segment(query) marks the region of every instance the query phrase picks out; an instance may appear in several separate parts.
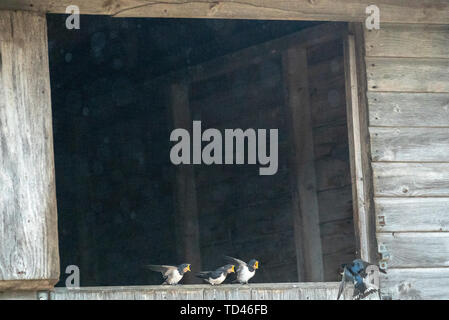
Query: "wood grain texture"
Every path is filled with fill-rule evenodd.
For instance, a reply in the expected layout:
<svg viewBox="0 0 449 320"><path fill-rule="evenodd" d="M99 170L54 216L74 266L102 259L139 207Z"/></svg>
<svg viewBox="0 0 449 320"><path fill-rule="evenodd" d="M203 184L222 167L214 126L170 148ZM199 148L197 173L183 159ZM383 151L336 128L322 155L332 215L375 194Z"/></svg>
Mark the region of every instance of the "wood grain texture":
<svg viewBox="0 0 449 320"><path fill-rule="evenodd" d="M383 24L379 30L367 30L365 39L366 39L365 45L366 55L372 57L372 56L393 57L417 57L440 58L449 58L449 25L425 25L413 24L395 25Z"/></svg>
<svg viewBox="0 0 449 320"><path fill-rule="evenodd" d="M392 58L368 57L366 60L368 80L368 91L403 92L449 92L449 59L410 58Z"/></svg>
<svg viewBox="0 0 449 320"><path fill-rule="evenodd" d="M10 11L4 11L0 16L0 41L10 41L12 38L12 12Z"/></svg>
<svg viewBox="0 0 449 320"><path fill-rule="evenodd" d="M339 282L328 282L316 283L310 282L308 283L280 283L237 285L224 285L213 287L209 285L185 285L173 287L169 286L137 286L115 287L87 287L79 289L55 288L50 294L51 300L160 300L257 300L335 300L338 293ZM352 298L352 290L351 286L347 286L342 299L349 300Z"/></svg>
<svg viewBox="0 0 449 320"><path fill-rule="evenodd" d="M176 239L179 261L183 261L192 265L201 266L201 257L199 235L198 208L196 191L195 174L193 165L180 164L176 166L176 178L175 193L174 197L175 201L175 219ZM188 130L192 136L192 124L189 103L189 84L185 83L173 83L169 89L169 108L172 118L173 128L182 128ZM185 283L199 283L201 280L194 277L191 273L187 273L185 277Z"/></svg>
<svg viewBox="0 0 449 320"><path fill-rule="evenodd" d="M449 233L443 232L425 232L421 233L415 232L408 232L406 233L378 233L377 236L379 245L384 245L390 256L388 260L388 269L405 267L409 268L414 267L449 267Z"/></svg>
<svg viewBox="0 0 449 320"><path fill-rule="evenodd" d="M324 191L318 193L318 197L320 206L320 223L328 222L340 219L347 219L353 217L352 196L352 188L349 184L348 186L341 188Z"/></svg>
<svg viewBox="0 0 449 320"><path fill-rule="evenodd" d="M426 162L426 161L445 162L449 162L449 128L384 128L370 127L372 155L373 161L394 161L398 162L403 161Z"/></svg>
<svg viewBox="0 0 449 320"><path fill-rule="evenodd" d="M357 239L357 247L361 258L367 261L373 261L372 256L374 252L373 248L375 247L372 237L373 232L372 213L370 204L371 196L371 173L369 169L369 140L366 136L367 127L366 120L366 111L364 78L359 69L363 64L360 53L357 50L356 44L362 40L355 35L348 35L345 39L344 45L345 67L344 67L346 90L346 106L347 112L351 178L354 221Z"/></svg>
<svg viewBox="0 0 449 320"><path fill-rule="evenodd" d="M408 197L415 196L430 197L434 196L441 197L449 197L449 163L373 163L374 186L375 196L382 197L382 196L391 197Z"/></svg>
<svg viewBox="0 0 449 320"><path fill-rule="evenodd" d="M293 171L296 176L293 181L293 216L297 249L297 255L303 254L304 272L304 281L323 281L324 277L319 220L319 209L317 197L317 181L315 173L314 148L312 125L312 119L309 98L309 90L307 60L307 51L303 48L292 47L286 51L283 57L283 67L287 89L286 100L288 112L288 116L291 120L291 144L294 148ZM301 263L298 258L298 266ZM298 269L298 273L302 270Z"/></svg>
<svg viewBox="0 0 449 320"><path fill-rule="evenodd" d="M382 292L384 296L388 296L395 300L399 299L400 300L449 300L449 268L411 268L409 269L389 269L387 274L381 274L381 282Z"/></svg>
<svg viewBox="0 0 449 320"><path fill-rule="evenodd" d="M187 72L181 75L187 74L191 77L191 81L194 82L217 76L217 75L234 71L246 66L250 63L255 64L259 63L270 57L274 57L278 56L284 51L292 46L312 47L341 38L342 35L345 34L347 29L344 23L325 23L276 39L257 45L211 60L200 65L190 67Z"/></svg>
<svg viewBox="0 0 449 320"><path fill-rule="evenodd" d="M375 198L376 214L378 218L377 229L378 232L407 232L432 231L436 232L440 231L449 232L449 198Z"/></svg>
<svg viewBox="0 0 449 320"><path fill-rule="evenodd" d="M370 108L369 118L371 126L414 127L420 127L424 126L433 127L449 127L449 93L414 93L392 92L368 92L368 101Z"/></svg>
<svg viewBox="0 0 449 320"><path fill-rule="evenodd" d="M308 20L335 21L354 21L363 22L366 18L365 8L375 3L381 9L381 22L411 23L448 24L449 18L449 4L447 0L378 0L374 1L364 0L323 0L319 1L299 0L292 1L288 0L245 0L233 1L229 0L217 2L213 0L188 0L184 1L176 0L119 0L115 1L93 0L79 0L77 4L83 14L103 14L124 17L165 17L194 18L219 18L252 19ZM65 8L73 3L69 0L3 0L0 9L34 10L55 13L65 13Z"/></svg>
<svg viewBox="0 0 449 320"><path fill-rule="evenodd" d="M59 261L53 147L52 122L46 20L44 15L27 12L0 12L0 20L10 18L14 32L11 41L0 41L1 64L0 73L0 213L0 287L30 288L30 282L35 289L51 287L59 278Z"/></svg>

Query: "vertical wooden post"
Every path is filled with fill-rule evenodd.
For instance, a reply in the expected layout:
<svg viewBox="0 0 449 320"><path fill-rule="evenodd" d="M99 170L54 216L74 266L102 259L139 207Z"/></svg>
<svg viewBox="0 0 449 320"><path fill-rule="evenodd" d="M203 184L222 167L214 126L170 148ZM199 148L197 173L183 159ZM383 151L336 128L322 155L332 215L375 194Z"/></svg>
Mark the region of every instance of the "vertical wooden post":
<svg viewBox="0 0 449 320"><path fill-rule="evenodd" d="M176 166L176 186L175 195L176 199L175 208L176 212L175 219L175 223L179 263L190 263L195 270L201 269L201 259L199 239L199 232L198 213L195 178L194 168L192 164L188 165L183 164ZM192 136L192 123L189 105L189 86L185 83L175 83L170 86L170 106L174 128L183 128L188 130ZM185 277L184 283L200 283L199 279L195 278L190 272Z"/></svg>
<svg viewBox="0 0 449 320"><path fill-rule="evenodd" d="M373 201L374 197L371 164L370 142L368 126L368 116L366 96L366 76L365 72L366 68L364 61L364 51L363 26L360 24L351 24L350 27L352 34L347 35L344 45L345 71L345 79L347 110L351 173L353 193L353 200L355 231L357 239L358 253L362 259L375 263L377 260L377 252L374 205ZM357 41L360 46L355 46Z"/></svg>
<svg viewBox="0 0 449 320"><path fill-rule="evenodd" d="M19 289L36 290L51 288L59 279L59 262L53 143L50 86L46 21L45 14L15 11L0 11L0 290L12 290Z"/></svg>
<svg viewBox="0 0 449 320"><path fill-rule="evenodd" d="M319 220L319 212L317 196L314 160L314 152L311 113L309 99L307 60L307 53L305 48L290 48L283 53L283 67L287 89L287 97L288 111L291 121L291 134L293 153L292 169L295 173L293 184L293 204L294 224L299 281L324 281L324 276L322 251Z"/></svg>

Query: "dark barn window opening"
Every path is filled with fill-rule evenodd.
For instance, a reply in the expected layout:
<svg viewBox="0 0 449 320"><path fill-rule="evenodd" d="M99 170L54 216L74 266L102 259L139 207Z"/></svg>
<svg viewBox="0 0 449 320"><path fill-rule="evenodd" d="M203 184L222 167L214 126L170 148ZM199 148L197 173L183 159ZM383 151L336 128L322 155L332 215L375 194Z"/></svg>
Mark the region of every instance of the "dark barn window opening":
<svg viewBox="0 0 449 320"><path fill-rule="evenodd" d="M172 19L115 19L107 17L81 16L81 30L66 30L64 15L48 15L49 52L50 58L61 274L60 286L65 286L65 266L76 265L80 268L81 286L132 285L161 284L161 276L144 268L145 264L176 264L185 262L186 256L196 255L202 265L191 266L194 271L213 269L224 264L223 254L247 260L257 258L261 265L252 282L291 282L315 280L317 276L310 276L305 265L317 262L321 281L338 281L339 265L355 258L357 246L354 229L342 37L313 42L304 50L281 50L252 58L238 53L251 47L257 48L267 42L322 25L317 22ZM278 173L268 176L259 175L259 165L198 165L179 168L170 163L170 133L180 123L187 124L200 119L203 128L230 129L279 129ZM289 107L294 96L292 81L306 82L308 89L307 102L310 109L310 121L296 126L293 120L302 119L304 115ZM309 208L317 228L309 232L295 216L303 208ZM320 252L318 257L304 248L316 234L315 244ZM196 219L198 238L185 236L191 225L192 216ZM200 76L182 78L187 67L206 72ZM302 53L304 71L289 74ZM194 215L179 206L180 198L193 204ZM183 193L178 185L184 181L192 182ZM314 184L307 183L312 169ZM309 137L309 144L305 143L298 135ZM177 75L157 81L171 72ZM315 257L311 263L308 254Z"/></svg>

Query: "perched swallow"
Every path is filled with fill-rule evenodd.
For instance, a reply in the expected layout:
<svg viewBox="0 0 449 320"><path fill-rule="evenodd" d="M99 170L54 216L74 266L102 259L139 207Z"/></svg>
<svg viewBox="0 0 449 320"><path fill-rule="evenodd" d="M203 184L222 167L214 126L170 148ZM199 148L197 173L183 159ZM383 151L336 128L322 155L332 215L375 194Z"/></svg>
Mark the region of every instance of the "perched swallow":
<svg viewBox="0 0 449 320"><path fill-rule="evenodd" d="M378 287L374 284L369 281L369 276L366 272L367 267L374 264L364 261L360 259L356 259L351 263L342 265L343 270L342 274L342 278L339 289L337 300L339 299L344 290L345 284L350 281L354 283L354 288L353 299L357 300L362 299L366 297L372 293L377 291L380 298L380 291ZM383 270L379 269L380 272L387 273Z"/></svg>
<svg viewBox="0 0 449 320"><path fill-rule="evenodd" d="M179 283L179 282L183 277L185 273L191 271L190 266L192 265L188 264L185 264L185 263L178 266L160 265L147 265L146 267L153 271L160 272L161 272L163 276L165 281L161 284L175 285Z"/></svg>
<svg viewBox="0 0 449 320"><path fill-rule="evenodd" d="M229 261L238 265L237 272L237 277L236 281L242 284L247 284L250 279L254 276L256 271L259 267L259 262L255 259L250 260L247 264L243 261L229 256L225 256L225 259Z"/></svg>
<svg viewBox="0 0 449 320"><path fill-rule="evenodd" d="M196 274L197 277L202 279L212 285L218 285L222 283L226 278L229 273L234 273L235 271L235 266L231 264L229 264L222 267L221 267L214 271L203 271Z"/></svg>

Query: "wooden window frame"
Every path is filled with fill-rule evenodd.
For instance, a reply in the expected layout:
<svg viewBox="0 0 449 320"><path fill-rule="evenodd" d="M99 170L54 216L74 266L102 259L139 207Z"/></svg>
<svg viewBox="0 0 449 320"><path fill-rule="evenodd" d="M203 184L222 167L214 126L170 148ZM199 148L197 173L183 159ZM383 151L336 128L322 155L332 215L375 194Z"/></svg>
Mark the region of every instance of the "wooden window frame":
<svg viewBox="0 0 449 320"><path fill-rule="evenodd" d="M350 140L351 164L351 173L353 185L354 209L354 216L359 249L359 253L363 259L375 262L377 258L377 250L375 232L375 219L372 192L372 172L370 162L370 150L368 130L366 91L366 73L363 48L363 25L359 22L349 24L349 32L345 34L345 63L347 99L348 119L348 127ZM288 41L296 41L300 40L304 43L312 44L316 41L313 35L306 36L306 32L299 33L294 36L288 36ZM210 75L205 67L193 76L197 79ZM262 45L263 50L257 49L257 55L264 54L271 54L267 44ZM229 56L235 59L240 53L250 54L255 48L248 48ZM31 288L17 282L12 288ZM273 40L269 46L281 45L280 40ZM320 20L315 14L312 19L309 15L307 20ZM251 17L256 19L267 19L267 16ZM291 20L301 20L301 16L296 16ZM2 33L1 39L5 40L6 33ZM393 17L389 20L395 22L398 18ZM189 12L185 12L182 17L189 16ZM337 20L325 18L321 20ZM178 5L168 5L178 8ZM358 15L355 20L361 20ZM157 79L162 82L165 79ZM234 12L232 18L236 17ZM24 281L29 283L30 279ZM33 288L38 289L39 285ZM437 23L437 19L432 22ZM218 66L214 62L214 67ZM13 280L20 282L22 280ZM57 233L55 236L57 241Z"/></svg>

